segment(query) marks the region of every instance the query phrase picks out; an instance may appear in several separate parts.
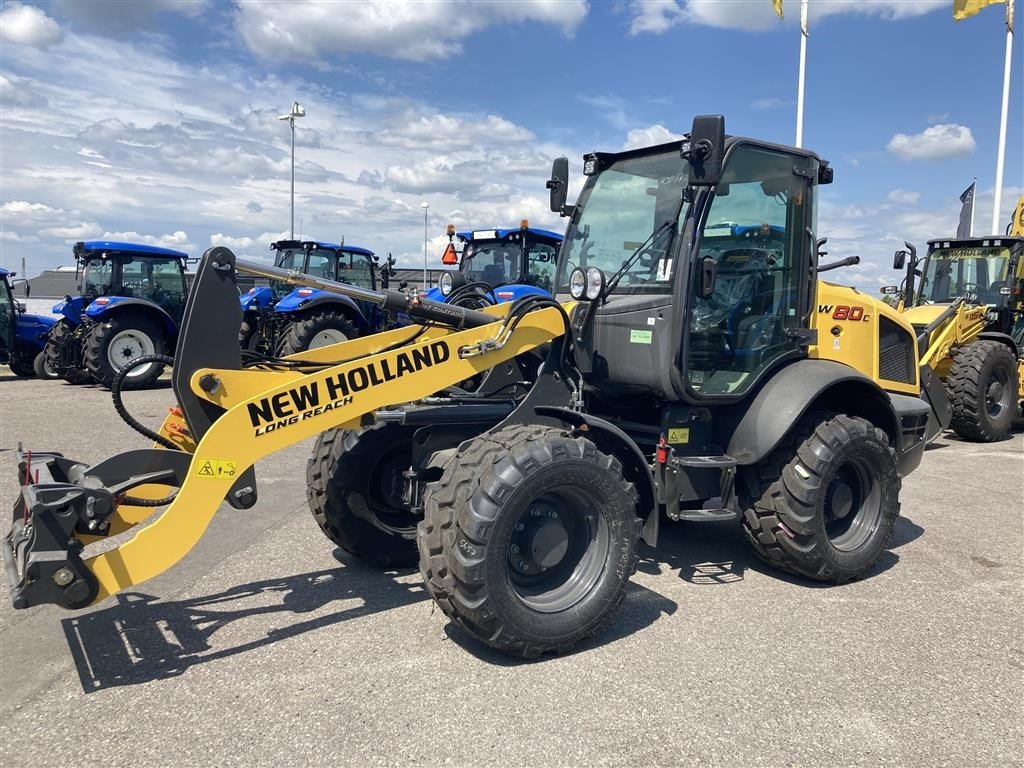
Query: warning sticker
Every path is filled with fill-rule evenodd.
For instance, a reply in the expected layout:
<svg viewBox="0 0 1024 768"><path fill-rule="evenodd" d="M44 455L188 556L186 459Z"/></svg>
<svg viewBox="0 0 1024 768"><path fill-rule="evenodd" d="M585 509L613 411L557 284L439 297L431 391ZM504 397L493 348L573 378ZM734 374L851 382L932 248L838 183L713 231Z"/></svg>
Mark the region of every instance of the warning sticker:
<svg viewBox="0 0 1024 768"><path fill-rule="evenodd" d="M196 474L201 477L208 478L222 478L226 477L233 478L236 474L236 462L228 460L198 457L198 467Z"/></svg>
<svg viewBox="0 0 1024 768"><path fill-rule="evenodd" d="M629 339L630 343L643 344L652 344L653 332L649 330L631 330Z"/></svg>
<svg viewBox="0 0 1024 768"><path fill-rule="evenodd" d="M672 444L684 444L689 443L689 428L673 428L668 430L668 442Z"/></svg>

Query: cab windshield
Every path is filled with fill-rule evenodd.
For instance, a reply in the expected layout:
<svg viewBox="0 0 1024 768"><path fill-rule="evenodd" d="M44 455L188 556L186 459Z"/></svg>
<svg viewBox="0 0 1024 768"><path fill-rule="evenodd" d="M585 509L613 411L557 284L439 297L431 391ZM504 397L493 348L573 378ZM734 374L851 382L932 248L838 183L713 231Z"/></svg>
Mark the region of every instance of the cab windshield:
<svg viewBox="0 0 1024 768"><path fill-rule="evenodd" d="M949 303L962 296L982 304L997 304L1000 300L1000 290L1007 285L1007 273L1010 256L1009 247L991 247L956 247L935 249L929 256L918 299L919 303Z"/></svg>
<svg viewBox="0 0 1024 768"><path fill-rule="evenodd" d="M466 244L460 269L470 282L482 282L494 287L511 283L521 283L522 246L517 242L486 242L482 243L470 242Z"/></svg>
<svg viewBox="0 0 1024 768"><path fill-rule="evenodd" d="M568 277L576 267L598 267L610 278L651 235L668 221L674 224L652 240L645 248L646 252L636 259L615 286L613 294L669 293L674 272L672 242L677 231L682 190L686 186L688 168L676 147L662 152L617 161L588 182L578 200L575 214L567 232L557 282L558 293L568 292Z"/></svg>
<svg viewBox="0 0 1024 768"><path fill-rule="evenodd" d="M305 271L305 253L304 249L298 248L290 248L279 251L277 257L275 266L283 269ZM287 295L293 290L293 286L283 281L271 280L270 285L275 299L280 299Z"/></svg>
<svg viewBox="0 0 1024 768"><path fill-rule="evenodd" d="M113 270L113 260L96 258L87 260L84 267L81 292L84 297L95 297L109 294L111 290Z"/></svg>

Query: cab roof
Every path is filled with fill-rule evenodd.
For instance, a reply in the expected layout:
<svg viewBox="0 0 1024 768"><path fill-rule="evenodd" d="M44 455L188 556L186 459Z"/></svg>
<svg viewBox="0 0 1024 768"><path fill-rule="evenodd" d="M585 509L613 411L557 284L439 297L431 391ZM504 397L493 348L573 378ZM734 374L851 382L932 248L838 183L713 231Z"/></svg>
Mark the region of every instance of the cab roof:
<svg viewBox="0 0 1024 768"><path fill-rule="evenodd" d="M1024 237L1011 235L990 235L982 237L960 238L951 237L949 238L936 238L928 241L929 250L939 247L990 247L997 241L1004 245L1009 245L1017 243L1024 242Z"/></svg>
<svg viewBox="0 0 1024 768"><path fill-rule="evenodd" d="M90 253L112 251L152 255L168 256L184 260L189 258L187 253L152 245L114 241L86 241L75 243L74 250L75 255L84 255Z"/></svg>
<svg viewBox="0 0 1024 768"><path fill-rule="evenodd" d="M528 233L532 239L557 245L563 241L563 235L552 231L531 227L524 229L523 228L487 229L458 232L457 237L464 241L482 242L487 241L498 241L508 239L511 235L524 232Z"/></svg>
<svg viewBox="0 0 1024 768"><path fill-rule="evenodd" d="M357 246L345 245L316 241L281 240L273 243L269 246L273 250L278 250L286 248L302 248L340 250L344 253L352 253L372 257L376 254L371 250Z"/></svg>

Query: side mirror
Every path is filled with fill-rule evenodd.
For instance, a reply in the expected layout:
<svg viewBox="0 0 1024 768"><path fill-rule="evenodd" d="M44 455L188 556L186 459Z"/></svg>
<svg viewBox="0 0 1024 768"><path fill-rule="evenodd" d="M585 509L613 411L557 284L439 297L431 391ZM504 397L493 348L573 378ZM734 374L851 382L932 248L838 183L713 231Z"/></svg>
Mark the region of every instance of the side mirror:
<svg viewBox="0 0 1024 768"><path fill-rule="evenodd" d="M14 306L17 313L24 314L26 311L26 307L24 303L18 300L14 300Z"/></svg>
<svg viewBox="0 0 1024 768"><path fill-rule="evenodd" d="M549 206L551 211L564 215L564 210L567 197L568 175L568 157L559 157L553 160L551 178L546 182L546 187L550 192Z"/></svg>
<svg viewBox="0 0 1024 768"><path fill-rule="evenodd" d="M688 162L690 167L689 184L693 186L716 186L721 182L725 135L724 116L720 115L695 116L688 139L683 141L681 156Z"/></svg>
<svg viewBox="0 0 1024 768"><path fill-rule="evenodd" d="M700 285L699 298L705 299L711 296L714 292L717 274L717 263L714 258L710 256L705 256L700 263Z"/></svg>
<svg viewBox="0 0 1024 768"><path fill-rule="evenodd" d="M893 270L904 270L906 260L907 252L901 249L895 252L893 262Z"/></svg>
<svg viewBox="0 0 1024 768"><path fill-rule="evenodd" d="M24 286L24 294L26 298L30 297L31 289L31 287L28 281L26 279Z"/></svg>
<svg viewBox="0 0 1024 768"><path fill-rule="evenodd" d="M900 293L900 289L899 286L890 285L888 286L883 286L880 290L881 295L896 295Z"/></svg>

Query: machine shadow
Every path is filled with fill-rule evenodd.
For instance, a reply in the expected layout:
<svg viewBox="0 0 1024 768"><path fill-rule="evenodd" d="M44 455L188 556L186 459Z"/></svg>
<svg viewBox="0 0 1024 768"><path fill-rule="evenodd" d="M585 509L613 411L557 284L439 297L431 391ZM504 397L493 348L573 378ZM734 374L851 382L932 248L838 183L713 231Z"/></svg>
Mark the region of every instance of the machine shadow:
<svg viewBox="0 0 1024 768"><path fill-rule="evenodd" d="M107 688L134 685L178 676L193 666L241 654L275 642L341 622L409 605L429 598L421 583L406 583L396 580L397 573L384 573L336 551L341 567L238 585L215 594L175 601L164 601L140 592L125 592L116 596L117 603L107 608L62 620L62 625L84 692L90 693ZM235 645L220 648L211 642L214 634L230 624L258 615L292 614L297 620ZM323 614L336 602L339 609ZM315 612L317 616L306 619L297 618ZM347 603L358 598L358 604Z"/></svg>

